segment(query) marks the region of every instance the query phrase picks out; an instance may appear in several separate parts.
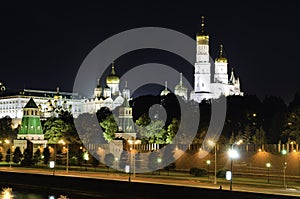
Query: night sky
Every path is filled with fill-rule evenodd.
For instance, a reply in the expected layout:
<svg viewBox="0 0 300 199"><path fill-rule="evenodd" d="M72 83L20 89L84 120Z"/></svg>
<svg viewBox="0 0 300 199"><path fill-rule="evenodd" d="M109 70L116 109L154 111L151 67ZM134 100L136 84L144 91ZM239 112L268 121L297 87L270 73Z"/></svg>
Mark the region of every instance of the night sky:
<svg viewBox="0 0 300 199"><path fill-rule="evenodd" d="M54 90L58 87L64 91L72 91L74 81L77 71L85 57L94 47L107 38L113 35L126 30L139 27L154 26L173 29L195 38L196 33L200 30L201 16L205 15L207 31L210 35L210 51L212 58L216 57L219 44L222 43L229 62L229 68L234 67L236 75L240 77L242 90L247 94L255 94L261 99L268 95L281 96L287 103L291 101L300 84L299 74L300 70L299 59L300 55L299 28L300 15L297 6L287 1L281 1L271 4L251 1L250 5L242 1L231 2L225 1L218 2L209 0L201 1L178 3L171 1L165 3L152 1L140 1L140 3L124 3L100 1L96 4L88 4L84 2L76 4L72 2L52 4L23 3L19 4L1 4L0 21L1 26L0 48L1 68L0 79L9 89L19 89L24 88ZM119 58L116 62L118 74L122 74L129 68L153 61L170 65L184 72L185 76L193 82L193 69L184 69L186 62L173 55L152 50L147 52L139 51L130 53Z"/></svg>

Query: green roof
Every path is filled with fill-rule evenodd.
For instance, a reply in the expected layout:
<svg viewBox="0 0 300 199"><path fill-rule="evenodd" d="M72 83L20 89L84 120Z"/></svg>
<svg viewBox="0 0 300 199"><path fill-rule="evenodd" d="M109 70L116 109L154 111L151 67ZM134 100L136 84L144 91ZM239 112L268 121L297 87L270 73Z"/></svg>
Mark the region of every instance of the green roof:
<svg viewBox="0 0 300 199"><path fill-rule="evenodd" d="M19 130L18 134L43 134L42 126L41 125L40 118L36 116L23 116L20 130Z"/></svg>
<svg viewBox="0 0 300 199"><path fill-rule="evenodd" d="M38 107L34 101L33 98L30 98L30 99L27 103L24 108L38 108Z"/></svg>

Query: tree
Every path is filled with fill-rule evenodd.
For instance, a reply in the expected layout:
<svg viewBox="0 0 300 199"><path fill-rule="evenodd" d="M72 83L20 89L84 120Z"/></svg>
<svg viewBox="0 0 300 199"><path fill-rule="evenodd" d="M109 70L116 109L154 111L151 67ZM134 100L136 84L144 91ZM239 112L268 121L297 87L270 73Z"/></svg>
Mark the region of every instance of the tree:
<svg viewBox="0 0 300 199"><path fill-rule="evenodd" d="M104 143L105 141L103 134L104 129L100 127L100 125L97 118L95 114L83 113L84 114L80 114L77 118L73 119L75 120L77 132L79 132L80 136L80 140L84 143L91 143L89 144L98 143Z"/></svg>
<svg viewBox="0 0 300 199"><path fill-rule="evenodd" d="M108 117L101 122L100 121L100 125L104 130L103 135L106 141L107 140L109 142L115 138L115 133L117 132L118 128L118 126L115 120L114 119L113 115L109 115Z"/></svg>
<svg viewBox="0 0 300 199"><path fill-rule="evenodd" d="M100 166L99 165L99 160L94 156L92 156L92 165L94 168L96 172L96 167Z"/></svg>
<svg viewBox="0 0 300 199"><path fill-rule="evenodd" d="M125 166L130 163L127 161L129 161L129 157L128 155L129 155L127 151L123 150L120 156L119 164L119 168L122 170L125 169Z"/></svg>
<svg viewBox="0 0 300 199"><path fill-rule="evenodd" d="M246 125L244 129L244 134L243 132L242 138L243 142L248 145L249 144L251 143L252 134L251 129L249 125Z"/></svg>
<svg viewBox="0 0 300 199"><path fill-rule="evenodd" d="M0 153L0 161L4 160L3 159L3 155L1 151Z"/></svg>
<svg viewBox="0 0 300 199"><path fill-rule="evenodd" d="M47 164L45 165L49 164L50 156L50 151L48 147L45 147L43 151L43 158L44 156L43 160L44 164Z"/></svg>
<svg viewBox="0 0 300 199"><path fill-rule="evenodd" d="M23 156L19 147L16 147L13 154L13 161L14 163L18 163L22 160Z"/></svg>
<svg viewBox="0 0 300 199"><path fill-rule="evenodd" d="M24 166L31 166L33 162L32 159L32 154L30 150L31 149L26 148L24 151L23 155L23 159L21 161L21 165Z"/></svg>
<svg viewBox="0 0 300 199"><path fill-rule="evenodd" d="M262 127L258 128L260 129L256 129L256 131L252 138L254 144L260 145L261 146L265 144L266 142L266 134Z"/></svg>
<svg viewBox="0 0 300 199"><path fill-rule="evenodd" d="M169 175L170 170L174 170L176 167L176 165L175 162L171 163L163 168L168 171L168 177Z"/></svg>
<svg viewBox="0 0 300 199"><path fill-rule="evenodd" d="M40 149L37 149L34 154L33 158L33 162L34 164L38 164L38 163L41 159L41 153Z"/></svg>
<svg viewBox="0 0 300 199"><path fill-rule="evenodd" d="M169 171L176 168L175 159L174 154L175 156L175 146L174 144L170 144L166 146L162 149L161 149L163 153L162 156L163 157L162 162L163 165L167 165L163 168L168 171L168 175L169 175Z"/></svg>
<svg viewBox="0 0 300 199"><path fill-rule="evenodd" d="M167 144L169 144L173 142L173 139L178 131L179 127L179 123L178 119L174 118L173 117L171 124L170 123L167 129L167 134L165 142Z"/></svg>
<svg viewBox="0 0 300 199"><path fill-rule="evenodd" d="M10 161L11 163L11 149L9 148L6 152L5 161L9 163Z"/></svg>
<svg viewBox="0 0 300 199"><path fill-rule="evenodd" d="M12 140L16 139L17 135L18 129L14 129L13 126L12 118L9 117L9 116L5 116L7 117L0 118L0 140L6 140L4 139Z"/></svg>
<svg viewBox="0 0 300 199"><path fill-rule="evenodd" d="M158 163L159 165L158 161L159 155L157 152L151 152L148 157L148 168L153 171L154 171L158 169Z"/></svg>
<svg viewBox="0 0 300 199"><path fill-rule="evenodd" d="M71 143L81 143L77 134L77 132L74 126L74 124L70 123L67 122L60 118L57 118L54 117L50 118L44 123L43 128L45 139L47 139L49 144L54 144L58 143L58 141L62 139L67 141Z"/></svg>
<svg viewBox="0 0 300 199"><path fill-rule="evenodd" d="M137 152L134 157L135 157L135 165L134 165L136 169L139 169L141 166L141 157L140 152Z"/></svg>
<svg viewBox="0 0 300 199"><path fill-rule="evenodd" d="M299 108L295 110L294 111L289 113L286 120L286 126L285 124L284 130L281 135L286 143L288 140L292 140L298 142L296 143L300 143L300 108Z"/></svg>
<svg viewBox="0 0 300 199"><path fill-rule="evenodd" d="M105 155L104 161L108 169L109 172L109 168L113 166L114 160L114 155L111 153L109 153Z"/></svg>

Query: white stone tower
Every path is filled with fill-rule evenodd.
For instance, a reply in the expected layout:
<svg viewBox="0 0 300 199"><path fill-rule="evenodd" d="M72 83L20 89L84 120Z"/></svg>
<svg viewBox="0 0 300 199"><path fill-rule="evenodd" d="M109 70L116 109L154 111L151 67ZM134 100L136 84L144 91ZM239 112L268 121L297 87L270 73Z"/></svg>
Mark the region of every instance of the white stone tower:
<svg viewBox="0 0 300 199"><path fill-rule="evenodd" d="M219 54L217 58L215 60L215 67L214 82L217 83L228 84L228 71L227 66L228 68L228 63L227 59L224 55L223 49L223 45L221 43L220 47Z"/></svg>

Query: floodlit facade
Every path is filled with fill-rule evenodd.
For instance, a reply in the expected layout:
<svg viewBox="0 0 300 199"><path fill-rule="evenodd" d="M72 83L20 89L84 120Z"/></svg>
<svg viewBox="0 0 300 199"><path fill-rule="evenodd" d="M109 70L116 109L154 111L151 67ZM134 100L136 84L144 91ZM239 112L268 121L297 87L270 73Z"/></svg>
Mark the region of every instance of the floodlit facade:
<svg viewBox="0 0 300 199"><path fill-rule="evenodd" d="M38 107L40 116L42 120L48 118L52 116L57 117L60 110L69 111L76 117L82 112L82 99L78 99L78 94L74 93L62 92L59 91L58 87L56 91L37 90L29 89L23 89L18 91L12 92L1 92L0 99L0 118L8 116L13 119L14 127L16 127L21 124L21 120L23 116L23 109L31 97L33 98Z"/></svg>
<svg viewBox="0 0 300 199"><path fill-rule="evenodd" d="M205 31L204 17L202 17L201 31L197 34L196 39L197 44L196 55L196 59L194 77L194 90L190 94L190 100L193 100L197 102L201 102L203 100L216 99L223 95L224 96L236 95L243 96L243 92L241 92L240 85L240 79L235 77L233 69L231 71L230 78L228 78L228 61L224 54L223 45L220 46L219 54L215 60L214 65L210 59L209 48L209 34Z"/></svg>

